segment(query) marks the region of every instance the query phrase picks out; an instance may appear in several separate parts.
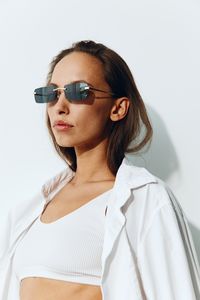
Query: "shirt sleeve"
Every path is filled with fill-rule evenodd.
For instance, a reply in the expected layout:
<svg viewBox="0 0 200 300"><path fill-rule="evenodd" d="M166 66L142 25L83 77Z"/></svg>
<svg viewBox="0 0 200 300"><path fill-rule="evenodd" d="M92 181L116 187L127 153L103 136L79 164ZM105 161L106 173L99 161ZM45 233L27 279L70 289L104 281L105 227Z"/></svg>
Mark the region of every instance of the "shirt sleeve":
<svg viewBox="0 0 200 300"><path fill-rule="evenodd" d="M157 210L152 218L143 238L140 243L138 249L138 267L141 277L144 290L146 294L147 300L199 300L199 292L196 286L196 292L195 290L186 249L173 206L168 203L166 203Z"/></svg>

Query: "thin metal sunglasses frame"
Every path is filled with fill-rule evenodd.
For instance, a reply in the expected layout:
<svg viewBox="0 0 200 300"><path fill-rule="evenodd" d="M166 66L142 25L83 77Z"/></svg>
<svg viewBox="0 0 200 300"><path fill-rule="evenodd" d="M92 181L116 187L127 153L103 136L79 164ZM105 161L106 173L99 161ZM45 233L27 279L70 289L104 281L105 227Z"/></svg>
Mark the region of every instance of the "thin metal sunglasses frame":
<svg viewBox="0 0 200 300"><path fill-rule="evenodd" d="M93 87L88 84L89 83L83 82L78 82L79 83L84 83L85 85L86 86L82 86L81 89L82 89L81 92L92 90L101 92L106 93L112 96L110 97L113 98L113 96L116 96L116 94L112 92L108 91L106 91L99 89ZM67 87L77 83L77 82L76 82L68 84L67 84L63 87L58 87L53 89L52 92L54 92L58 90L65 90L63 91L67 90ZM34 91L34 95L40 95L35 91ZM54 86L54 84L50 84L49 86ZM98 98L104 98L102 97L95 97ZM68 99L71 100L77 100L75 99Z"/></svg>

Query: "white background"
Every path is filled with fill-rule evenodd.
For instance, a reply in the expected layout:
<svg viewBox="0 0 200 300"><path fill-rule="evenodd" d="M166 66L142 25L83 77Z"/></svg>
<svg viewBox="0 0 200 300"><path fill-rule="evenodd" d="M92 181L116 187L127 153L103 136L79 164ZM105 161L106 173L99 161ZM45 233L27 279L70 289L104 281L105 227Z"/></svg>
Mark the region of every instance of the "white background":
<svg viewBox="0 0 200 300"><path fill-rule="evenodd" d="M44 84L50 61L61 49L71 46L71 43L83 39L93 39L98 42L102 42L116 51L126 60L132 72L140 92L146 104L154 130L154 137L152 145L148 153L134 159L136 165L145 166L148 170L168 183L186 213L199 256L200 258L200 193L199 158L200 148L200 82L200 2L196 0L166 0L110 1L106 0L96 1L82 0L64 1L36 0L32 1L22 0L15 1L0 0L0 73L1 91L0 104L0 217L2 222L9 208L17 203L33 196L45 181L64 169L65 165L58 156L52 146L45 125L44 112L44 106L34 103L33 90Z"/></svg>

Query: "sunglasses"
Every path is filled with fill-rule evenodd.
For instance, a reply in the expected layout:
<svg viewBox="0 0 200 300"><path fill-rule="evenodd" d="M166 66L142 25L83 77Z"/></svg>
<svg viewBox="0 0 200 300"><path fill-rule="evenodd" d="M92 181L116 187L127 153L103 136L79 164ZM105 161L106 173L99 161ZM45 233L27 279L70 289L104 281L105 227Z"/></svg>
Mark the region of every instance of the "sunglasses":
<svg viewBox="0 0 200 300"><path fill-rule="evenodd" d="M105 91L92 87L87 83L83 82L76 82L65 85L63 88L58 88L55 84L51 84L47 86L38 88L37 87L34 91L35 102L38 103L46 103L51 102L57 100L58 96L58 90L64 90L65 96L69 102L81 102L82 100L86 100L89 96L90 95L90 91L97 91L109 94L110 96L112 96L107 98L112 98L116 95L115 94L111 92ZM103 97L95 97L98 98L105 98Z"/></svg>

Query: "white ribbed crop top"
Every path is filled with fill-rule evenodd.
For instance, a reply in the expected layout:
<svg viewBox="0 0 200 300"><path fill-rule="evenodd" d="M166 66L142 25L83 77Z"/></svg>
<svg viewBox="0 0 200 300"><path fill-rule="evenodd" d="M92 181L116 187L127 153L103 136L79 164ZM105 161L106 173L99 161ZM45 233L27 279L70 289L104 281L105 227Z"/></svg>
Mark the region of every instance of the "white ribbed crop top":
<svg viewBox="0 0 200 300"><path fill-rule="evenodd" d="M101 277L101 258L103 246L104 234L105 211L109 197L110 189L86 203L77 209L51 223L43 223L40 219L41 215L37 218L21 241L16 249L13 262L13 268L19 282L24 278L29 277L41 277L95 285L100 285Z"/></svg>

